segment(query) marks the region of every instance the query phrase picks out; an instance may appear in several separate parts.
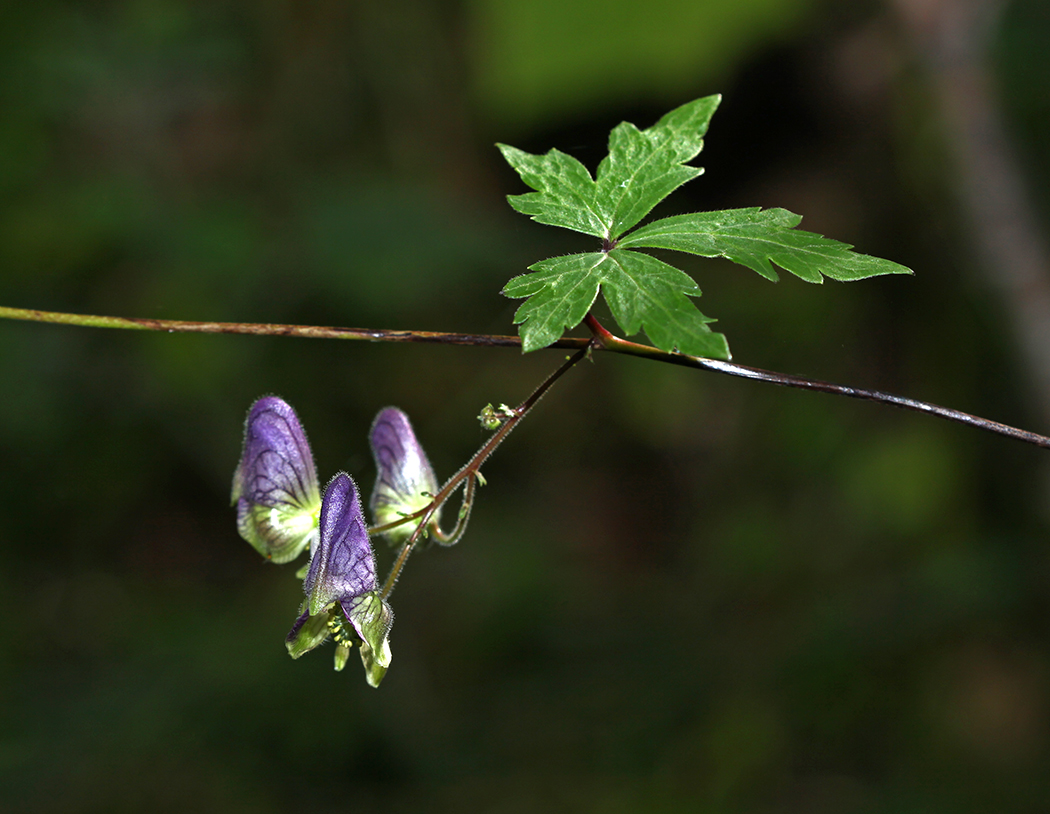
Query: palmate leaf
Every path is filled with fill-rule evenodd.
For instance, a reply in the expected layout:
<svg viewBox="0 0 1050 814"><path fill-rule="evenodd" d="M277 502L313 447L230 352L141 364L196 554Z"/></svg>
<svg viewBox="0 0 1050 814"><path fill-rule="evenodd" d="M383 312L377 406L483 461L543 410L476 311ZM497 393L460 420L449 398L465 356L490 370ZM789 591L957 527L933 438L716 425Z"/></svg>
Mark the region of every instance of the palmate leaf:
<svg viewBox="0 0 1050 814"><path fill-rule="evenodd" d="M620 327L629 335L643 329L655 346L692 355L730 358L725 337L706 327L712 320L699 312L689 298L701 295L693 280L676 268L632 249L655 248L676 250L708 257L723 257L751 268L772 281L779 279L774 264L809 282L822 282L825 277L847 281L885 274L912 272L897 263L853 252L847 244L795 229L802 217L781 209L748 208L677 216L659 220L628 233L666 196L703 171L685 164L699 154L709 122L721 99L717 95L693 101L668 113L646 131L622 122L610 134L608 156L600 163L595 178L577 159L554 149L539 157L505 145L498 145L506 159L534 192L507 197L512 207L539 222L575 230L602 239L601 251L554 258L529 267L532 273L513 278L502 291L507 297L527 298L515 315L525 352L545 347L582 321L601 290Z"/></svg>

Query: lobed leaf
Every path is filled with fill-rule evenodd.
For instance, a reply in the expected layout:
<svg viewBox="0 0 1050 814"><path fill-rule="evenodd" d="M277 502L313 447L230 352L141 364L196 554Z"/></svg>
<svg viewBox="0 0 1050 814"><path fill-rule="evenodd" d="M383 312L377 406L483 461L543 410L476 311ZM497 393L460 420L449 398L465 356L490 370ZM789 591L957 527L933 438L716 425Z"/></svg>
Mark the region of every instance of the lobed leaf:
<svg viewBox="0 0 1050 814"><path fill-rule="evenodd" d="M515 324L522 324L521 333L524 352L543 348L560 338L564 331L578 325L586 315L597 296L602 280L602 272L598 270L607 258L606 254L598 252L562 256L539 262L529 267L532 273L512 278L503 289L503 294L512 298L529 297L518 309L514 318Z"/></svg>
<svg viewBox="0 0 1050 814"><path fill-rule="evenodd" d="M610 135L608 156L599 165L597 173L598 204L602 211L608 213L608 230L604 237L614 240L641 221L655 206L677 188L702 174L703 168L683 166L699 154L710 121L721 100L721 96L715 95L690 102L668 113L649 129L640 132L633 124L625 122L617 126Z"/></svg>
<svg viewBox="0 0 1050 814"><path fill-rule="evenodd" d="M753 208L701 213L665 218L629 232L668 194L703 172L686 164L699 154L711 118L721 99L713 95L680 106L643 131L625 121L612 130L608 154L593 177L579 161L555 149L539 157L505 145L498 145L506 159L534 192L507 197L512 207L539 222L568 228L603 239L601 251L555 258L529 266L532 273L513 278L502 291L508 297L527 298L515 314L525 352L545 347L582 321L601 290L621 328L629 335L643 329L656 347L694 355L730 358L725 337L706 327L711 320L699 312L689 298L701 294L691 278L666 263L631 249L646 248L671 249L708 257L722 257L741 264L776 282L776 265L809 282L822 282L825 276L839 280L856 280L878 275L912 273L901 264L853 252L851 245L796 229L802 218L784 209Z"/></svg>
<svg viewBox="0 0 1050 814"><path fill-rule="evenodd" d="M513 278L502 291L508 297L528 297L515 314L515 323L520 324L524 352L545 347L558 339L565 330L576 326L583 320L601 289L621 329L630 335L644 329L652 342L661 349L696 355L729 358L728 346L723 335L712 332L706 325L712 321L699 312L688 297L702 293L693 280L683 272L650 256L620 249L610 251L561 256L530 265L532 273Z"/></svg>
<svg viewBox="0 0 1050 814"><path fill-rule="evenodd" d="M703 169L683 165L700 152L709 121L722 98L716 95L696 100L671 111L645 131L624 121L610 134L608 155L599 165L596 182L578 160L554 148L540 157L503 144L497 145L508 162L535 192L507 197L511 207L541 223L563 227L611 241L639 222L666 196L683 184L701 174Z"/></svg>
<svg viewBox="0 0 1050 814"><path fill-rule="evenodd" d="M911 274L911 269L891 261L854 252L849 244L793 228L801 222L801 216L779 208L763 210L753 207L749 208L689 214L665 218L642 227L620 241L619 246L671 249L707 257L722 257L746 266L773 281L780 279L772 263L809 282L822 283L824 277L844 281L857 280L884 274Z"/></svg>
<svg viewBox="0 0 1050 814"><path fill-rule="evenodd" d="M599 237L604 235L606 228L602 213L595 208L596 185L588 170L575 158L555 149L541 156L530 154L508 145L497 144L504 157L527 185L539 191L520 195L508 196L508 201L513 208L540 223L562 227Z"/></svg>
<svg viewBox="0 0 1050 814"><path fill-rule="evenodd" d="M666 351L676 350L689 355L727 359L731 357L725 335L711 331L707 324L716 321L702 314L688 297L701 295L700 290L687 274L651 256L637 252L618 249L608 252L607 279L602 290L616 320L627 335L643 330L655 346Z"/></svg>

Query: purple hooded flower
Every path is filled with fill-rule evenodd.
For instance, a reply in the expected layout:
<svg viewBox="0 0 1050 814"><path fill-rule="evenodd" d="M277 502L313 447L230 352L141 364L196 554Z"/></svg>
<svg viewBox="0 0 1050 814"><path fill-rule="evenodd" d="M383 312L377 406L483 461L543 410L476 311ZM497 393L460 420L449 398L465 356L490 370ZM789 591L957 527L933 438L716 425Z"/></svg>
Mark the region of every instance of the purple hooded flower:
<svg viewBox="0 0 1050 814"><path fill-rule="evenodd" d="M263 397L254 403L246 420L242 457L234 476L231 501L236 504L238 533L262 555L276 563L289 562L308 546L312 549L316 543L318 519L321 503L313 457L303 429L293 409L279 397Z"/></svg>
<svg viewBox="0 0 1050 814"><path fill-rule="evenodd" d="M391 608L380 595L374 558L356 486L346 473L338 473L326 487L320 513L320 540L314 552L304 584L306 598L302 612L288 636L286 644L294 659L319 645L330 635L336 643L335 666L338 671L345 666L350 648L359 643L368 683L377 687L392 660L388 638L393 619Z"/></svg>
<svg viewBox="0 0 1050 814"><path fill-rule="evenodd" d="M427 506L438 489L437 480L422 447L418 442L406 414L398 408L388 407L379 412L370 430L370 442L377 469L377 476L370 503L374 524L380 526L396 521ZM406 542L419 523L407 522L383 533L393 546ZM436 524L440 514L436 511L432 519Z"/></svg>

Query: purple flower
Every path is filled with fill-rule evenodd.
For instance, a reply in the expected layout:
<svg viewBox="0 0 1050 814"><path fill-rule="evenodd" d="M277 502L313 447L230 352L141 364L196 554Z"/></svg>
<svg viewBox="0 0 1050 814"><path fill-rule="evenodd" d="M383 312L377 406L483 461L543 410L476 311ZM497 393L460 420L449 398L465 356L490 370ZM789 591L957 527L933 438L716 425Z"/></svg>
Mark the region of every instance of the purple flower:
<svg viewBox="0 0 1050 814"><path fill-rule="evenodd" d="M306 597L301 614L287 637L286 646L294 659L316 647L331 635L336 644L335 667L339 671L344 667L351 647L359 645L369 685L378 686L389 665L391 656L388 638L394 615L379 591L374 558L356 486L346 473L338 473L326 487L320 511L320 540L314 552L304 584Z"/></svg>
<svg viewBox="0 0 1050 814"><path fill-rule="evenodd" d="M437 480L422 447L418 442L406 414L398 408L388 407L379 412L370 430L370 442L377 469L377 476L370 503L374 524L380 526L394 522L427 506L438 489ZM392 546L406 542L415 530L419 522L408 522L383 532ZM440 512L435 512L431 522L437 523Z"/></svg>
<svg viewBox="0 0 1050 814"><path fill-rule="evenodd" d="M316 546L318 518L321 503L313 457L303 429L293 409L280 398L271 396L260 399L253 404L246 420L242 457L234 476L231 501L236 504L238 533L263 555L277 564L287 562L298 556L304 548Z"/></svg>

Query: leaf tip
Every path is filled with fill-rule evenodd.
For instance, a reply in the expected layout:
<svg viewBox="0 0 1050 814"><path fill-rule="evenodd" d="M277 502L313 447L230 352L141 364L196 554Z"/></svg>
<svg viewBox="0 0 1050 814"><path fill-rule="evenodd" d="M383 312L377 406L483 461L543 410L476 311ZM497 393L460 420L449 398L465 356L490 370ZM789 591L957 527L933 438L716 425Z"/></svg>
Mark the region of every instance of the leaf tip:
<svg viewBox="0 0 1050 814"><path fill-rule="evenodd" d="M536 339L523 327L519 332L521 339L522 353L524 354L545 348L552 343Z"/></svg>

